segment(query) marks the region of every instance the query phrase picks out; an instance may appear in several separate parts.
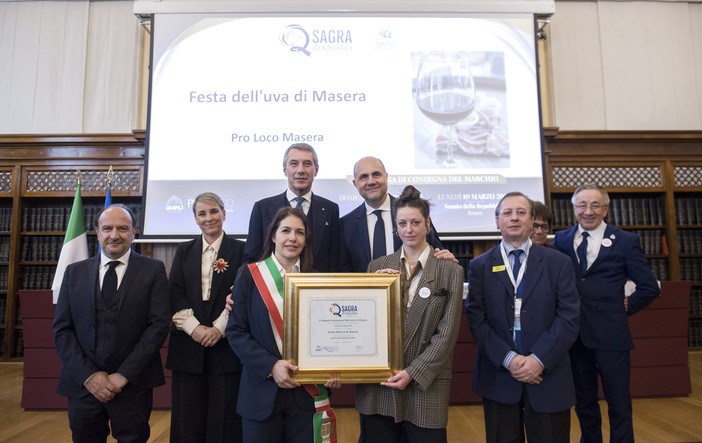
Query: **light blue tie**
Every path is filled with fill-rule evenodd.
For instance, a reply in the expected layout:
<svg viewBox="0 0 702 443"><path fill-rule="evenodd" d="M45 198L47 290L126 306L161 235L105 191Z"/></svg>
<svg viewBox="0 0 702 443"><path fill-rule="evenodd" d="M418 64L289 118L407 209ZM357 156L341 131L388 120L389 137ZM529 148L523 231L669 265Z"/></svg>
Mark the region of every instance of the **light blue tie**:
<svg viewBox="0 0 702 443"><path fill-rule="evenodd" d="M297 209L303 212L304 212L304 210L302 204L305 200L305 198L303 197L298 197L300 196L296 197L295 198L296 204L295 209Z"/></svg>

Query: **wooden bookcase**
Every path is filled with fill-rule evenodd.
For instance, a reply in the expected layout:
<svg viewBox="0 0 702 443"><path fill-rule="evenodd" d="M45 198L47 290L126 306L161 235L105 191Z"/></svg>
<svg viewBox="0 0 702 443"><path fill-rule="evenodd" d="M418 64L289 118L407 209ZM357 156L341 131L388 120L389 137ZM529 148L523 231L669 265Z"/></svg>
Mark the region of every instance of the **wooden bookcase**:
<svg viewBox="0 0 702 443"><path fill-rule="evenodd" d="M702 307L700 303L702 295L702 139L702 131L679 132L657 131L563 131L549 130L545 132L546 142L545 165L548 202L555 215L554 230L564 229L574 224L570 199L575 189L581 184L593 181L606 188L612 200L607 220L625 230L638 233L645 253L657 277L664 281L692 281L689 322L689 347L696 348L702 347Z"/></svg>
<svg viewBox="0 0 702 443"><path fill-rule="evenodd" d="M126 134L40 136L8 135L0 136L0 360L20 360L23 355L23 316L18 294L20 290L50 289L75 194L76 170L81 170L81 192L91 253L95 253L97 249L96 237L93 233L95 216L104 205L108 169L113 166L112 194L113 202L126 204L140 211L143 179L144 133Z"/></svg>
<svg viewBox="0 0 702 443"><path fill-rule="evenodd" d="M545 168L547 200L559 217L554 229L564 229L572 224L569 199L576 187L588 181L597 182L607 189L618 206L616 222L622 228L641 233L647 256L658 268L659 276L674 283L664 285L666 294L649 309L631 318L632 329L639 350L632 353L632 391L635 396L683 395L689 392L689 373L687 369L688 331L684 319L689 321L689 346L698 347L702 328L702 277L696 277L702 255L696 239L702 235L702 225L696 205L702 197L702 131L690 132L590 132L547 129L545 133ZM30 226L32 219L53 207L55 218L59 208L70 208L73 200L76 168L83 172L82 189L83 203L86 208L99 208L104 204L106 171L112 165L116 173L112 189L113 201L138 205L141 201L143 187L144 133L130 134L35 136L0 136L0 308L4 307L0 320L0 360L20 360L23 353L24 327L28 328L25 364L26 379L32 381L36 398L41 399L47 391L48 366L42 362L56 362L56 358L47 360L46 353L55 357L50 337L51 309L36 317L28 317L26 326L22 321L19 290L28 298L47 291L29 289L29 274L55 268L55 250L46 245L63 237L63 228ZM455 404L478 402L469 389L475 346L463 321L454 359L455 381L451 401ZM469 260L494 246L495 240L462 241L448 238L445 243L456 255L467 271ZM174 249L171 245L142 245L142 251L170 263ZM334 403L352 404L353 398L350 391L348 396L338 394ZM168 386L164 386L158 404L169 406ZM680 381L673 386L650 381L662 379ZM693 278L693 283L678 283L684 277ZM30 328L29 323L43 326L42 330ZM42 245L32 253L34 243Z"/></svg>

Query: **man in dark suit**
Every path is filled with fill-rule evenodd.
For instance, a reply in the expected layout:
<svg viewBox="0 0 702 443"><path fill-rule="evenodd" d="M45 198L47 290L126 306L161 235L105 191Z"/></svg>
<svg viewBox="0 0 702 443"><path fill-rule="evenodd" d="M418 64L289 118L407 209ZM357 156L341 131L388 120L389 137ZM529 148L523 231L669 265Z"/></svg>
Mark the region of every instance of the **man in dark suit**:
<svg viewBox="0 0 702 443"><path fill-rule="evenodd" d="M152 407L154 387L164 384L164 377L160 355L160 349L167 336L170 319L170 294L164 266L161 261L142 256L130 249L135 234L134 215L128 208L120 205L112 205L98 213L97 235L102 251L100 255L68 266L64 275L56 308L53 329L55 345L63 364L57 392L68 397L68 411L73 440L77 442L105 441L112 427L112 436L119 441L146 442L151 434L148 422Z"/></svg>
<svg viewBox="0 0 702 443"><path fill-rule="evenodd" d="M166 367L172 371L171 442L242 442L241 418L236 412L241 373L241 362L224 338L228 315L224 308L226 298L231 291L238 270L243 260L244 243L226 235L223 229L226 213L223 202L219 196L209 191L197 196L193 204L193 214L202 234L192 241L181 243L177 248L169 277L171 288L173 320L169 342Z"/></svg>
<svg viewBox="0 0 702 443"><path fill-rule="evenodd" d="M659 286L641 249L638 236L621 230L605 222L608 211L609 199L608 192L592 183L579 186L571 199L578 224L567 230L557 232L553 244L557 248L569 256L576 270L576 283L581 301L581 324L579 336L571 350L570 355L577 396L576 411L580 424L582 442L602 442L601 415L598 400L598 373L601 379L604 395L609 407L610 442L634 442L630 390L630 350L634 348L627 317L645 308L660 294ZM624 285L629 278L636 284L636 289L630 297L625 297Z"/></svg>
<svg viewBox="0 0 702 443"><path fill-rule="evenodd" d="M387 173L383 164L377 157L363 157L354 166L354 178L353 182L364 202L354 210L341 218L345 252L342 269L348 272L366 272L369 262L373 259L391 254L398 250L402 243L399 237L395 235L396 225L393 213L395 198L388 194ZM435 258L443 258L454 259L453 255L445 249L433 224L427 237L427 242L436 250L445 250Z"/></svg>
<svg viewBox="0 0 702 443"><path fill-rule="evenodd" d="M570 442L570 407L576 402L568 351L577 336L580 308L572 264L557 251L532 244L530 238L533 222L531 201L520 192L512 192L505 195L496 208L496 224L502 235L503 242L470 262L469 279L470 288L466 304L467 320L478 348L473 379L473 391L483 397L487 442L524 441L524 427L528 442Z"/></svg>
<svg viewBox="0 0 702 443"><path fill-rule="evenodd" d="M286 206L291 206L302 210L308 217L313 239L314 270L321 272L336 272L340 271L341 253L341 233L339 221L339 209L336 203L312 193L312 185L319 168L318 157L313 147L305 143L297 143L290 146L285 152L283 164L283 171L288 181L288 188L284 193L257 201L252 209L245 248L244 262L248 263L260 260L267 229L279 208Z"/></svg>

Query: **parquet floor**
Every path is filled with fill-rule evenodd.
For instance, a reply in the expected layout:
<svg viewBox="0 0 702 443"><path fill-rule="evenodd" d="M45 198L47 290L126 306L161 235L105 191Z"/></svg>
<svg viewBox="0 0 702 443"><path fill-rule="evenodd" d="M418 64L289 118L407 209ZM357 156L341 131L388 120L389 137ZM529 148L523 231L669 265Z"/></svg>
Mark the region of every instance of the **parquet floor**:
<svg viewBox="0 0 702 443"><path fill-rule="evenodd" d="M638 442L702 442L702 351L693 351L689 353L692 384L692 394L686 397L647 399L635 399L633 403L635 434ZM27 442L71 442L66 411L51 412L24 411L20 406L22 379L22 363L0 363L0 442L22 443ZM481 406L455 406L450 408L448 431L449 442L477 442L484 441L483 415ZM358 417L354 409L337 408L339 443L356 443L358 434ZM169 411L154 411L151 418L152 442L168 442L170 415ZM572 412L571 441L576 443L579 438L577 418ZM606 420L606 404L601 402L604 419L604 434L608 436L608 424Z"/></svg>

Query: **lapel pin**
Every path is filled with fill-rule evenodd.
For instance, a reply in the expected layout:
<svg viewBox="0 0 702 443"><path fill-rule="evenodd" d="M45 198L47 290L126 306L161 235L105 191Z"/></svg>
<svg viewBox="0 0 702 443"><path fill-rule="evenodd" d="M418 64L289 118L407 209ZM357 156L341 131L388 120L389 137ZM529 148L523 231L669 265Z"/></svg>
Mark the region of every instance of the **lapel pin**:
<svg viewBox="0 0 702 443"><path fill-rule="evenodd" d="M428 287L422 287L419 292L420 297L424 298L428 298L429 297L431 292L430 291Z"/></svg>

